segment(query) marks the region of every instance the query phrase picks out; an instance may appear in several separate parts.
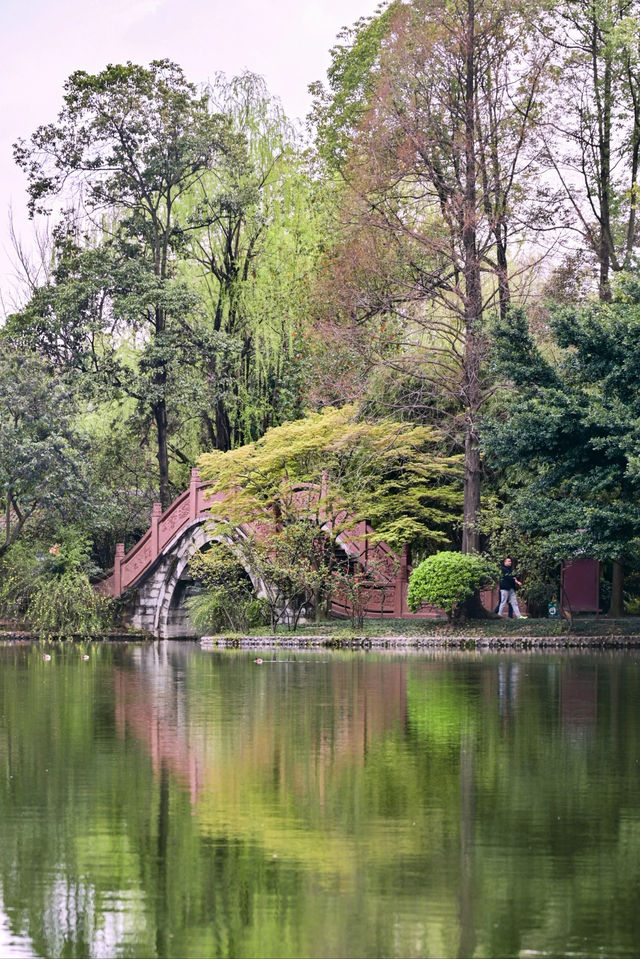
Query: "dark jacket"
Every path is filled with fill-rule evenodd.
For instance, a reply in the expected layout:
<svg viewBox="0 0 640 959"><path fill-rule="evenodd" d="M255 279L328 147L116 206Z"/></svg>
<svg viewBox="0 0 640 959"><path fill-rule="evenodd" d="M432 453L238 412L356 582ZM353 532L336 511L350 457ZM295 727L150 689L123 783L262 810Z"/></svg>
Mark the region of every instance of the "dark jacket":
<svg viewBox="0 0 640 959"><path fill-rule="evenodd" d="M501 568L501 577L499 587L502 590L516 590L517 586L512 567L507 566L503 564Z"/></svg>

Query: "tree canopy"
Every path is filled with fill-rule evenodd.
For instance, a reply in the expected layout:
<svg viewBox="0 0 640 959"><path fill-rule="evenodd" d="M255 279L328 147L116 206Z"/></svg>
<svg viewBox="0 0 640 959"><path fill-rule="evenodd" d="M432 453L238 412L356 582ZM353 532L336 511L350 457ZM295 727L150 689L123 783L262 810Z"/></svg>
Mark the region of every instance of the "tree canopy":
<svg viewBox="0 0 640 959"><path fill-rule="evenodd" d="M556 357L546 356L532 338L524 312L515 312L496 334L496 361L501 372L512 380L514 388L499 415L485 425L484 448L491 465L500 470L510 509L523 531L543 535L546 552L559 560L581 554L621 562L637 553L640 530L640 408L636 384L640 352L640 312L634 284L616 303L556 310L551 321ZM621 595L614 597L615 609L621 613Z"/></svg>
<svg viewBox="0 0 640 959"><path fill-rule="evenodd" d="M231 451L206 453L200 459L201 476L211 482L211 495L222 494L224 498L214 506L233 522L259 521L274 511L284 519L307 515L331 520L336 531L367 518L376 531L376 539L384 540L397 549L409 541L428 551L447 540L460 504L460 460L443 452L441 439L433 428L387 420L369 421L358 418L354 407L326 409L268 431L259 441ZM297 492L306 485L315 486L307 508Z"/></svg>
<svg viewBox="0 0 640 959"><path fill-rule="evenodd" d="M5 507L0 542L0 556L39 519L42 525L53 520L69 523L86 517L90 505L87 501L90 486L84 456L86 441L76 427L77 404L75 396L65 383L54 378L43 362L36 357L23 355L5 348L0 354L0 488Z"/></svg>

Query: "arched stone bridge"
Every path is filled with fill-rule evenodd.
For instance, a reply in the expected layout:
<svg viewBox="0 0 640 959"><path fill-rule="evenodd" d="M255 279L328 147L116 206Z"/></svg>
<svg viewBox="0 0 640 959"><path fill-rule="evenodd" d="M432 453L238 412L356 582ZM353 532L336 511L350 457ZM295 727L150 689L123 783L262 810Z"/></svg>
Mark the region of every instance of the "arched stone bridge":
<svg viewBox="0 0 640 959"><path fill-rule="evenodd" d="M192 469L190 487L178 497L163 514L160 503L154 503L150 528L133 548L125 555L123 543L117 544L113 569L99 587L105 594L127 599L133 625L158 638L191 635L191 631L182 602L185 584L183 577L191 557L217 537L207 528L214 517L212 507L224 497L208 495L208 484L200 480L197 469ZM371 618L405 617L410 618L431 618L440 614L435 610L423 609L414 615L409 611L406 602L409 567L407 549L400 556L383 543L370 544L368 534L374 531L365 521L354 524L353 528L339 535L338 543L349 557L367 569L371 557L375 556L378 582L366 591L365 616ZM352 611L348 602L338 597L332 603L334 616L349 616ZM264 592L264 585L252 578L257 594Z"/></svg>

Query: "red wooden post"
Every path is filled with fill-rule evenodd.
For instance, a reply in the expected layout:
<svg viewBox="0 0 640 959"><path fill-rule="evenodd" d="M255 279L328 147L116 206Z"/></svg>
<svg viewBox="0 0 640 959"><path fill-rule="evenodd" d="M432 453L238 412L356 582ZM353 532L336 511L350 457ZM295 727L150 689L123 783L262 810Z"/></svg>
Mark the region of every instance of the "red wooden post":
<svg viewBox="0 0 640 959"><path fill-rule="evenodd" d="M394 606L394 615L402 617L408 611L406 607L406 594L408 578L409 574L408 569L410 562L410 553L408 544L404 544L401 551L400 561L396 575L395 585Z"/></svg>
<svg viewBox="0 0 640 959"><path fill-rule="evenodd" d="M198 468L192 468L191 472L189 494L189 511L190 519L196 519L198 512L197 494L198 492L197 488L200 478L199 472Z"/></svg>
<svg viewBox="0 0 640 959"><path fill-rule="evenodd" d="M159 554L159 523L162 512L162 506L160 502L154 502L152 511L151 524L151 561L153 562Z"/></svg>
<svg viewBox="0 0 640 959"><path fill-rule="evenodd" d="M117 543L116 546L114 561L113 578L113 586L112 595L116 596L120 596L122 591L122 574L121 567L124 556L124 543Z"/></svg>

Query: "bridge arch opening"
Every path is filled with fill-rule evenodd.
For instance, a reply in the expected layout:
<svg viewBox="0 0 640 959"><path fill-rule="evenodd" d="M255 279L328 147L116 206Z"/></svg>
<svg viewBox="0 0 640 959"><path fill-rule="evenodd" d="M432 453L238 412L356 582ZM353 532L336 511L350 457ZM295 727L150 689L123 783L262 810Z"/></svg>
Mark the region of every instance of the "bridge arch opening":
<svg viewBox="0 0 640 959"><path fill-rule="evenodd" d="M222 543L233 550L233 542L227 538L211 532L211 517L200 517L195 520L175 538L157 565L140 586L137 599L137 606L132 623L159 638L186 637L199 635L190 625L185 603L188 593L188 565L196 554L216 542ZM258 597L265 594L263 584L250 570L244 569Z"/></svg>
<svg viewBox="0 0 640 959"><path fill-rule="evenodd" d="M180 635L221 633L230 629L235 632L242 631L254 625L267 626L269 620L257 595L252 578L237 554L227 543L219 540L212 540L192 555L174 589L169 608L169 623L176 628L180 627Z"/></svg>

